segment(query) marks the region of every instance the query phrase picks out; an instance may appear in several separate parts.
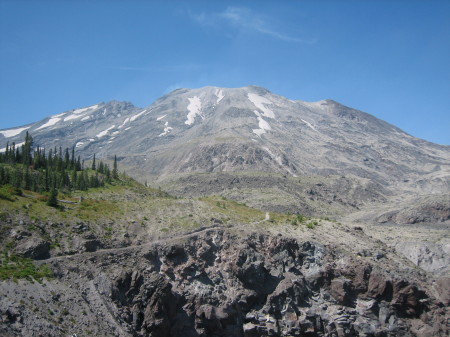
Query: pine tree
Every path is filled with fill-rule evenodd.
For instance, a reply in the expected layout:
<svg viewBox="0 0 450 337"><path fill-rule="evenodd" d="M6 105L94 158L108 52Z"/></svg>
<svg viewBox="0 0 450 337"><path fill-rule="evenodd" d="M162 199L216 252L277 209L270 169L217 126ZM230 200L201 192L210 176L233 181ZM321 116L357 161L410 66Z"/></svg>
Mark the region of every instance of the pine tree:
<svg viewBox="0 0 450 337"><path fill-rule="evenodd" d="M56 189L54 188L52 188L50 194L50 195L47 201L47 205L53 207L57 207L58 205L57 195L58 193Z"/></svg>
<svg viewBox="0 0 450 337"><path fill-rule="evenodd" d="M69 168L70 163L70 159L69 152L68 148L65 149L64 164L64 168L67 169Z"/></svg>
<svg viewBox="0 0 450 337"><path fill-rule="evenodd" d="M96 162L95 153L93 157L92 168L91 166L92 170L96 170Z"/></svg>
<svg viewBox="0 0 450 337"><path fill-rule="evenodd" d="M28 130L26 133L24 145L22 145L22 163L25 165L31 165L32 161L33 140L33 139L29 133L28 134Z"/></svg>
<svg viewBox="0 0 450 337"><path fill-rule="evenodd" d="M70 164L70 169L75 169L76 162L75 157L75 148L76 147L72 146L72 150Z"/></svg>
<svg viewBox="0 0 450 337"><path fill-rule="evenodd" d="M117 161L117 157L115 154L114 159L114 161L112 175L113 179L118 179L118 172Z"/></svg>

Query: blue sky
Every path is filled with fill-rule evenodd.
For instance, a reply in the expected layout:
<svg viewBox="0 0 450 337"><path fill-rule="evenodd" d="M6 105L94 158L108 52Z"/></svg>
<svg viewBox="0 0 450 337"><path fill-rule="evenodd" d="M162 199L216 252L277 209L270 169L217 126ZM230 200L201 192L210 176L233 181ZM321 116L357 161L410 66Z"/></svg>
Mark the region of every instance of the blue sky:
<svg viewBox="0 0 450 337"><path fill-rule="evenodd" d="M443 144L450 144L450 1L186 1L86 1L44 1L0 0L0 130L40 120L50 115L108 100L127 100L138 106L146 106L162 95L178 87L196 88L208 85L227 87L240 87L252 84L262 86L277 94L293 99L313 101L329 98L372 114L397 126L416 137Z"/></svg>

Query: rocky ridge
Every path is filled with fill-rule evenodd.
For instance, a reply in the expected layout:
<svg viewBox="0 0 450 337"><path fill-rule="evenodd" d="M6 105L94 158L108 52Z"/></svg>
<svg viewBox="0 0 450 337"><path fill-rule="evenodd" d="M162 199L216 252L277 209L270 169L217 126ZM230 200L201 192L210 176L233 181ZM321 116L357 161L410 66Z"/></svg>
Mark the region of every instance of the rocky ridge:
<svg viewBox="0 0 450 337"><path fill-rule="evenodd" d="M58 335L62 333L85 333L121 336L373 336L444 336L448 331L445 318L448 313L447 298L439 298L443 287L448 286L443 279L431 286L423 274L401 265L401 261L391 258L391 253L367 250L353 256L333 245L295 239L282 234L254 233L236 228L213 228L177 238L162 240L140 246L51 259L47 261L57 273L57 280L32 285L36 290L30 301L25 297L31 294L22 282L15 286L11 283L1 283L1 290L6 296L1 308L3 315L1 329L11 335L37 335L38 331L47 335ZM48 312L35 308L43 298ZM30 325L29 315L40 317ZM363 234L360 229L352 229L364 240ZM76 323L70 324L71 317L76 317Z"/></svg>

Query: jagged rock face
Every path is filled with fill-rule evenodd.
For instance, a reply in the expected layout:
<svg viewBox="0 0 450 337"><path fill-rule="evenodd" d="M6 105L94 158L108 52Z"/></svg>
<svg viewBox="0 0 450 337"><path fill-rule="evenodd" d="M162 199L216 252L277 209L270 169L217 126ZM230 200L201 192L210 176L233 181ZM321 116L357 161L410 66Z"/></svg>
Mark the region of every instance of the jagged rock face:
<svg viewBox="0 0 450 337"><path fill-rule="evenodd" d="M80 264L78 256L50 261L52 268L58 271L58 280L46 284L36 294L49 291L53 294L67 290L70 301L63 302L69 312L78 312L88 304L93 314L77 315L77 326L70 331L81 334L94 326L102 335L167 337L172 336L423 336L444 336L449 332L445 317L449 310L444 305L449 297L434 298L431 286L412 270L407 274L385 269L374 260L354 257L338 251L333 246L324 246L310 241L302 242L289 237L237 233L214 228L203 233L190 235L182 239L104 253L94 253ZM53 326L48 327L42 319L31 322L27 311L23 305L8 308L0 304L3 319L0 332L12 335L33 331L33 327L41 326L41 332L56 336L62 332ZM448 279L440 278L436 289L448 289ZM20 285L13 296L20 296ZM9 295L3 303L10 303Z"/></svg>
<svg viewBox="0 0 450 337"><path fill-rule="evenodd" d="M240 240L220 231L201 238L194 237L183 244L166 247L156 247L144 254L148 260L145 270L134 269L123 272L112 283L111 299L114 303L122 324L126 324L140 336L305 336L310 335L363 336L388 335L402 336L444 333L445 321L441 310L421 288L393 275L389 275L369 263L363 263L347 256L337 263L333 252L326 248L310 242L298 242L292 239L254 234Z"/></svg>

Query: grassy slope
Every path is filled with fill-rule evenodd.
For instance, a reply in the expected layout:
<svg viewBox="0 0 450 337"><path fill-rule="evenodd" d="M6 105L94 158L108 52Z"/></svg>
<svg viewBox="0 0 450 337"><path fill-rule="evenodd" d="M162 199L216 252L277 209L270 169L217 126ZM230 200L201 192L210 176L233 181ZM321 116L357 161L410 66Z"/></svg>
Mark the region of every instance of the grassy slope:
<svg viewBox="0 0 450 337"><path fill-rule="evenodd" d="M146 187L128 178L124 178L121 182L104 187L58 195L60 207L56 208L45 205L46 196L24 190L22 195L14 195L13 190L6 191L7 197L0 199L0 246L2 251L14 252L16 248L31 238L41 239L50 243L52 256L74 254L80 251L80 245L87 240L99 240L103 248L110 248L136 245L153 240L188 232L215 224L272 226L297 224L312 227L314 220L296 221L295 216L281 213L270 213L270 222L266 218L266 212L249 207L244 204L218 196L210 196L198 198L175 198L160 190Z"/></svg>

